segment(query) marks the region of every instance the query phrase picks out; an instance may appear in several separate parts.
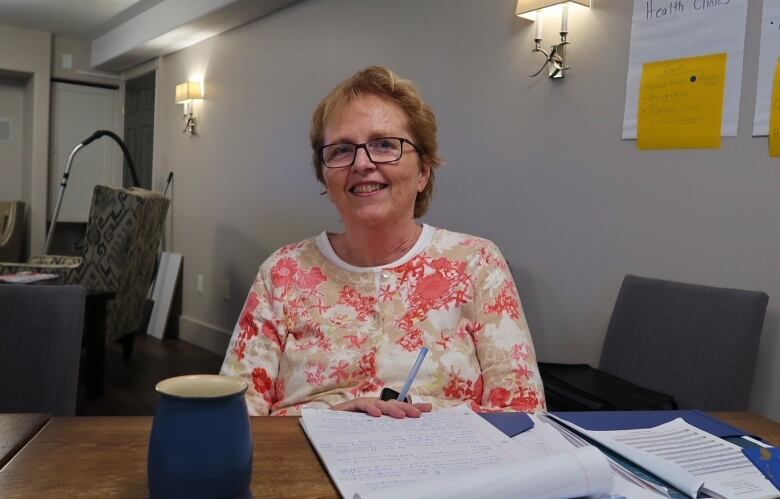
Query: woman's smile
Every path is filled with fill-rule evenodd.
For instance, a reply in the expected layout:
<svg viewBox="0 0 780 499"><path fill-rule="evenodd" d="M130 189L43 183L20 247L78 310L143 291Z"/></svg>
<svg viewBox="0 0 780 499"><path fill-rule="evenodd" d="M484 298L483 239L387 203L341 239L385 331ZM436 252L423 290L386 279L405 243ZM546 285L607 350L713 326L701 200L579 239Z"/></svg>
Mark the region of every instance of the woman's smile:
<svg viewBox="0 0 780 499"><path fill-rule="evenodd" d="M355 185L349 189L351 193L362 197L373 194L388 187L388 184L373 182L368 183L360 183Z"/></svg>

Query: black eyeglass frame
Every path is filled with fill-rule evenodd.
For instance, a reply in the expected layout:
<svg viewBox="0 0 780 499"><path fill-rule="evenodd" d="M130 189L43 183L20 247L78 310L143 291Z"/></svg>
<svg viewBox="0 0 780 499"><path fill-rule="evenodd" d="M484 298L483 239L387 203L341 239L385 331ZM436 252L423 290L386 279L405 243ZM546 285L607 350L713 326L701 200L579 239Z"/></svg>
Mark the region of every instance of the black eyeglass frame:
<svg viewBox="0 0 780 499"><path fill-rule="evenodd" d="M356 159L358 150L362 148L365 151L368 158L373 164L385 164L400 160L403 156L403 147L405 143L411 145L416 152L420 152L419 148L412 142L406 138L398 137L378 137L365 143L357 144L346 142L340 142L323 145L318 150L319 159L325 168L336 170L353 166ZM392 160L380 161L376 161L372 158L367 146L368 143L378 141L384 139L392 139L399 140L401 144L398 157ZM349 164L341 166L328 166L325 161L323 153L324 149L335 145L351 145L355 146L352 160Z"/></svg>

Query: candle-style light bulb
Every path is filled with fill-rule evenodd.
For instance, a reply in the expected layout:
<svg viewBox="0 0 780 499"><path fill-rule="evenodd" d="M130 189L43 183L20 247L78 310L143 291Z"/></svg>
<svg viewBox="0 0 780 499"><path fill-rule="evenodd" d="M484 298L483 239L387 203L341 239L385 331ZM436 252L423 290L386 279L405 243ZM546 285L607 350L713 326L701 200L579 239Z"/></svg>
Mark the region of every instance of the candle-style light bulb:
<svg viewBox="0 0 780 499"><path fill-rule="evenodd" d="M535 22L535 40L541 40L542 38L542 13L541 9L536 11Z"/></svg>
<svg viewBox="0 0 780 499"><path fill-rule="evenodd" d="M559 30L563 33L568 33L568 8L569 10L568 2L565 2L562 6L561 25L561 29Z"/></svg>

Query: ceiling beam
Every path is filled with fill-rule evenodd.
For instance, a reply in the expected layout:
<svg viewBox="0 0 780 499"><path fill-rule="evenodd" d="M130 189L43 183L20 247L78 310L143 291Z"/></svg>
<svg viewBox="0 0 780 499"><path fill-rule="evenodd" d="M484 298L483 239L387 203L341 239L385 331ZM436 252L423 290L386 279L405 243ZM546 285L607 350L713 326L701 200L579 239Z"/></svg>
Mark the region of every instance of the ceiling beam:
<svg viewBox="0 0 780 499"><path fill-rule="evenodd" d="M118 72L123 71L158 56L165 55L182 49L213 36L264 16L301 0L165 0L129 20L94 39L92 43L91 58L91 65L98 69Z"/></svg>

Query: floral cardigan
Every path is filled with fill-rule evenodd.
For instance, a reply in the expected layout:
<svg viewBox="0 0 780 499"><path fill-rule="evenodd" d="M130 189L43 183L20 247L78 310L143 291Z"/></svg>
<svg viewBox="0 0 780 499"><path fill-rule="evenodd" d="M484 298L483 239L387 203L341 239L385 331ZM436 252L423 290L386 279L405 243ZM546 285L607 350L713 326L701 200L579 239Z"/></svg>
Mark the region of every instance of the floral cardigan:
<svg viewBox="0 0 780 499"><path fill-rule="evenodd" d="M533 411L545 409L544 395L533 346L514 282L497 247L487 240L425 225L416 245L398 261L380 267L362 268L351 265L338 258L325 234L280 248L261 265L229 344L220 374L244 377L249 382L246 401L251 415L299 415L301 406L329 407L357 397L378 396L383 387L401 388L422 346L430 350L409 393L414 402L432 402L434 409L468 402L477 411L508 410Z"/></svg>

